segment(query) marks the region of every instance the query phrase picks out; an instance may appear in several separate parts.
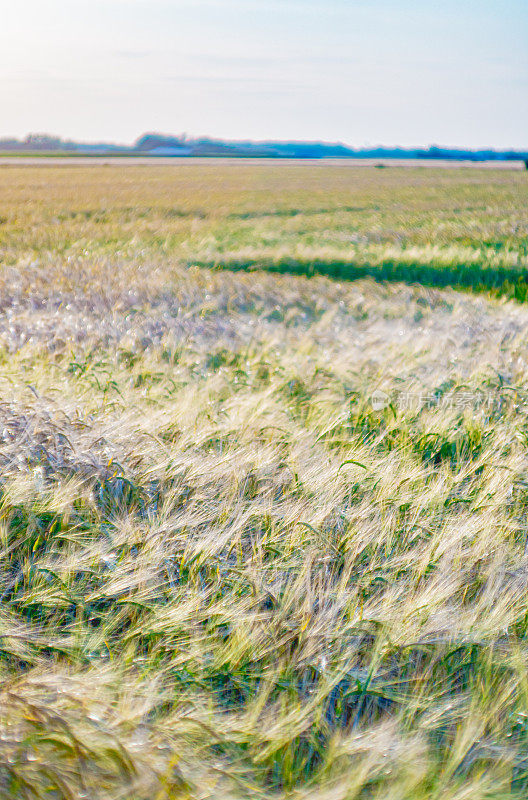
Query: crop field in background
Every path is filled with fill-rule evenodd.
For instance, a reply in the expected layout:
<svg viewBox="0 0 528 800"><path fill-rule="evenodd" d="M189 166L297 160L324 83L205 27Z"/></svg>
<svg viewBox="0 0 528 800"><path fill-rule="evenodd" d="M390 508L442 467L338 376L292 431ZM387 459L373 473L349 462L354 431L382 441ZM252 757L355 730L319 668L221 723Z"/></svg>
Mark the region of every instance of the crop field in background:
<svg viewBox="0 0 528 800"><path fill-rule="evenodd" d="M218 165L203 163L155 167L2 167L0 173L0 256L5 264L20 264L21 260L92 259L110 258L115 265L128 259L196 264L209 267L256 268L264 266L280 272L309 273L318 272L343 279L362 277L418 282L432 286L455 285L504 293L525 300L528 263L528 176L525 171L481 169L371 168L348 166L262 163Z"/></svg>
<svg viewBox="0 0 528 800"><path fill-rule="evenodd" d="M34 800L158 800L220 798L323 800L524 800L528 792L528 308L524 303L528 260L527 176L523 172L266 165L189 164L176 167L4 167L0 178L0 797Z"/></svg>

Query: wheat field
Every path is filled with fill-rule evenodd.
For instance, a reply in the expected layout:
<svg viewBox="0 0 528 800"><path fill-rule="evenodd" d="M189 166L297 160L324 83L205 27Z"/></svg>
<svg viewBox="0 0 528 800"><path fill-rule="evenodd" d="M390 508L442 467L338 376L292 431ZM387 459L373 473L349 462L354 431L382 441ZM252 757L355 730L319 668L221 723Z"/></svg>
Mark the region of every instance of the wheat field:
<svg viewBox="0 0 528 800"><path fill-rule="evenodd" d="M528 796L528 313L523 286L528 257L527 177L518 171L191 164L175 167L5 167L0 170L0 615L0 795L31 800L138 800L275 798L303 800L478 800ZM465 291L445 287L442 273L457 269Z"/></svg>

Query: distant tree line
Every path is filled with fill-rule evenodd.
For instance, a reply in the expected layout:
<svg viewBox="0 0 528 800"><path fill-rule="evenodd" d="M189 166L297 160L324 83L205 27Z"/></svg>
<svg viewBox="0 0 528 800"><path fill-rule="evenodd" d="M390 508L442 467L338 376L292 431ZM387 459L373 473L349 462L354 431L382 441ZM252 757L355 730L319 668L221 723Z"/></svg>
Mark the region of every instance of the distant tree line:
<svg viewBox="0 0 528 800"><path fill-rule="evenodd" d="M271 158L373 158L461 160L478 161L509 160L524 161L528 170L528 150L511 150L449 148L435 145L425 148L383 147L353 148L340 143L293 141L227 141L205 137L199 138L189 138L185 135L166 135L158 133L145 133L131 146L105 142L93 143L82 143L43 133L30 133L24 139L6 138L0 139L0 152L62 152L82 154L120 153L129 155L142 154L167 155L252 157Z"/></svg>

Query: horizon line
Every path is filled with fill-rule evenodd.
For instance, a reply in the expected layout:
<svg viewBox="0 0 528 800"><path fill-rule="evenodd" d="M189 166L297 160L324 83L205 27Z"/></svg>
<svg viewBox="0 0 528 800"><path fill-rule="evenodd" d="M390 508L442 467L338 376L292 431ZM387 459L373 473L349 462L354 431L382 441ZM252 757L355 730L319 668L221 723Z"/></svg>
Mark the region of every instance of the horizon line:
<svg viewBox="0 0 528 800"><path fill-rule="evenodd" d="M374 144L351 145L341 140L283 138L225 138L207 134L188 135L187 133L171 133L149 130L139 135L130 143L109 139L97 139L97 140L66 138L59 134L40 131L30 131L21 137L7 134L0 134L0 145L10 143L24 145L37 144L39 139L43 145L48 139L50 146L54 142L58 144L94 147L103 146L132 149L147 137L157 137L190 144L198 142L224 143L235 145L314 145L346 148L351 151L361 152L375 150L428 151L433 150L469 152L491 151L499 153L522 152L528 151L528 144L521 146L498 147L494 145L467 146L454 144L442 144L435 142L424 144L386 144L378 142Z"/></svg>

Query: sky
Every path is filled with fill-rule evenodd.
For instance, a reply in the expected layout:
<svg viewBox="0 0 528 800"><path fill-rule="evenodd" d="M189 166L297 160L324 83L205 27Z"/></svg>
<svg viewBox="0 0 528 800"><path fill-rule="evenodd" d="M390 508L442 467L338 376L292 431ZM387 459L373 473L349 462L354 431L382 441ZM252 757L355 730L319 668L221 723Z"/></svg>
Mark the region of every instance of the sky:
<svg viewBox="0 0 528 800"><path fill-rule="evenodd" d="M282 139L338 141L354 146L436 144L467 147L528 148L528 0L244 0L26 0L12 3L3 0L0 18L0 137L45 132L79 140L130 143L146 131L212 136L233 139Z"/></svg>

